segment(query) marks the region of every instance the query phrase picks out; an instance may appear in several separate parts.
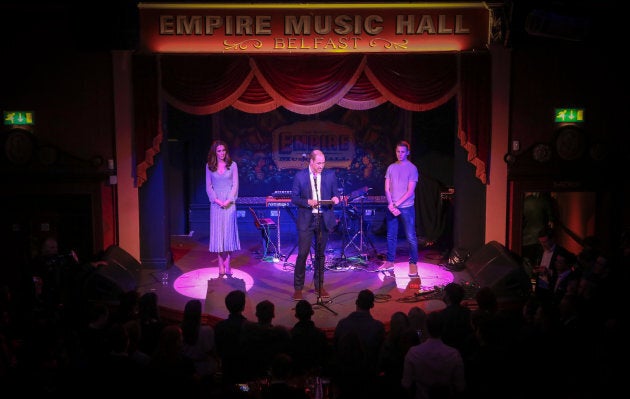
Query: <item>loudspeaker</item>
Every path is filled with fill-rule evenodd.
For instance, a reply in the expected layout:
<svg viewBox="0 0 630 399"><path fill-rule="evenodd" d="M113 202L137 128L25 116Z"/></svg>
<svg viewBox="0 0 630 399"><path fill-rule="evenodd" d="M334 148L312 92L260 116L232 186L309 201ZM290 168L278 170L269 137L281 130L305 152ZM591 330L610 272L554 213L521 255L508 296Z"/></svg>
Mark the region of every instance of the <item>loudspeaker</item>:
<svg viewBox="0 0 630 399"><path fill-rule="evenodd" d="M112 245L106 249L103 258L109 263L114 264L130 273L137 277L141 270L141 264L131 255L120 247L116 245Z"/></svg>
<svg viewBox="0 0 630 399"><path fill-rule="evenodd" d="M86 278L83 287L83 292L87 299L96 300L113 301L117 301L122 293L138 289L137 277L141 267L140 263L132 256L117 246L110 246L105 252L103 259L106 263L100 265L91 273Z"/></svg>
<svg viewBox="0 0 630 399"><path fill-rule="evenodd" d="M477 252L470 257L466 262L466 268L469 272L473 280L481 287L489 286L500 299L522 299L529 295L531 287L529 277L519 261L517 256L511 253L502 245L494 240L485 245Z"/></svg>

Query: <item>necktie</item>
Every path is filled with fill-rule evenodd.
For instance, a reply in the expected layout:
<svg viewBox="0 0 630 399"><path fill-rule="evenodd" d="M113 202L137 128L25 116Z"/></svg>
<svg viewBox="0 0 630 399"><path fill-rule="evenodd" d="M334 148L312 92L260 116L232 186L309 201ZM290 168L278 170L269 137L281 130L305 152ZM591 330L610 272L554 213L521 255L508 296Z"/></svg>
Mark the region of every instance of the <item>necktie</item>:
<svg viewBox="0 0 630 399"><path fill-rule="evenodd" d="M315 194L315 198L319 203L319 196L317 182L317 175L313 175L314 179ZM317 213L318 215L321 211L319 204L317 206Z"/></svg>

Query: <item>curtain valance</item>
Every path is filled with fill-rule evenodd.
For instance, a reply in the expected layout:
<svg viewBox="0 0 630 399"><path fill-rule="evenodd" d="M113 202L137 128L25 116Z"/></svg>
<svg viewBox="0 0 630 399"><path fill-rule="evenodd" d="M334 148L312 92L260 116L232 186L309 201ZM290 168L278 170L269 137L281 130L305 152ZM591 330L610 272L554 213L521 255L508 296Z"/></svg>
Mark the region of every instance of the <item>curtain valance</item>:
<svg viewBox="0 0 630 399"><path fill-rule="evenodd" d="M470 54L439 54L363 55L359 54L279 56L185 55L154 55L157 68L148 68L149 72L157 72L154 80L163 100L188 113L198 115L212 114L230 106L249 113L265 113L281 106L293 112L301 114L316 114L335 105L356 110L371 109L387 101L409 111L426 111L442 105L454 96L458 96L459 116L458 136L476 170L476 175L485 185L488 149L490 138L490 91L488 54L476 53ZM162 132L136 131L138 136L150 135L151 141L147 137L137 140L138 144L151 142L150 151L145 147L138 148L138 185L146 180L146 169L151 165ZM136 94L151 92L151 80L145 75L133 82ZM136 111L136 118L159 118L161 106L156 104L154 113L147 112L147 106L142 107L142 114ZM143 122L135 126L160 126L161 124ZM145 64L146 60L134 64Z"/></svg>

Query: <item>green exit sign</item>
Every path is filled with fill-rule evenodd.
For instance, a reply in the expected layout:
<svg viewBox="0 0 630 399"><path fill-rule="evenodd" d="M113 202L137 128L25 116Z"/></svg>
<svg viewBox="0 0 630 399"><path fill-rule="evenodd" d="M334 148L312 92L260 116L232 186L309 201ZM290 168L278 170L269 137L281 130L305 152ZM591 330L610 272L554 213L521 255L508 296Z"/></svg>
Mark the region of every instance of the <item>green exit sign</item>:
<svg viewBox="0 0 630 399"><path fill-rule="evenodd" d="M580 108L555 108L555 123L580 123L584 122L584 109Z"/></svg>
<svg viewBox="0 0 630 399"><path fill-rule="evenodd" d="M34 125L34 111L3 111L3 115L4 125Z"/></svg>

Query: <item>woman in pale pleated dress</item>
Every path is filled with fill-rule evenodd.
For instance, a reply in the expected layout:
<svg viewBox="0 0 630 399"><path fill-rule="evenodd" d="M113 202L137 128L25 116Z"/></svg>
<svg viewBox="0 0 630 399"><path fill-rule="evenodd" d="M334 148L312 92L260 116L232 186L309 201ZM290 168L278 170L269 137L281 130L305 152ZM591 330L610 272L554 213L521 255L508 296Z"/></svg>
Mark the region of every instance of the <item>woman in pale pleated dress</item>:
<svg viewBox="0 0 630 399"><path fill-rule="evenodd" d="M232 252L240 249L240 242L237 223L236 207L239 185L237 164L230 157L227 144L220 140L214 140L208 154L206 168L206 190L210 203L209 252L218 254L219 278L232 276L230 264Z"/></svg>

